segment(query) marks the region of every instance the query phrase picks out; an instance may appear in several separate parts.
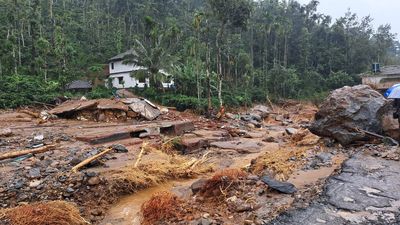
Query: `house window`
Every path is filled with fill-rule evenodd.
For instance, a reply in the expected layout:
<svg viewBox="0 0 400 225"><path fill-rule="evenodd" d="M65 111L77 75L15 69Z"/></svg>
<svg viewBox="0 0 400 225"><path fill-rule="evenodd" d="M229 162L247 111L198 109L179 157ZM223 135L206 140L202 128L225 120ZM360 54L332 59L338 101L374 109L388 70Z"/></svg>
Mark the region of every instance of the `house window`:
<svg viewBox="0 0 400 225"><path fill-rule="evenodd" d="M123 77L118 77L118 83L121 85L123 85L124 81Z"/></svg>
<svg viewBox="0 0 400 225"><path fill-rule="evenodd" d="M111 63L111 69L114 70L114 63Z"/></svg>

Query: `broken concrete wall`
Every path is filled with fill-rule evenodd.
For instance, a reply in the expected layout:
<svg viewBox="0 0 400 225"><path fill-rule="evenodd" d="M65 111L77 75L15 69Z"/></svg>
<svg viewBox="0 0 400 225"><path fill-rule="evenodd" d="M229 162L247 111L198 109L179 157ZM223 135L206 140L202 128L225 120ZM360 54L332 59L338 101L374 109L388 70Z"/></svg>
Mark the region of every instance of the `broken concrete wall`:
<svg viewBox="0 0 400 225"><path fill-rule="evenodd" d="M161 113L160 109L149 101L145 99L133 98L127 99L109 99L85 100L67 101L48 112L63 118L71 118L80 120L109 121L119 121L134 118L138 118L142 117L148 120L155 120Z"/></svg>

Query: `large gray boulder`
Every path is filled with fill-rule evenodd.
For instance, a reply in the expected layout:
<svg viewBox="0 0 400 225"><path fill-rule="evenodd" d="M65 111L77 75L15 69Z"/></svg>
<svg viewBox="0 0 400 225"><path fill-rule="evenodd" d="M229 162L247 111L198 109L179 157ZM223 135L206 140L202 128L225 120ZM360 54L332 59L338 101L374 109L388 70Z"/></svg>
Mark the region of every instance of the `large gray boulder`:
<svg viewBox="0 0 400 225"><path fill-rule="evenodd" d="M383 133L388 136L397 140L400 141L400 136L399 123L398 119L393 118L393 114L396 110L393 106L393 100L388 100L385 104L378 112L378 117L381 123Z"/></svg>
<svg viewBox="0 0 400 225"><path fill-rule="evenodd" d="M333 138L343 145L347 145L359 141L368 141L370 137L354 129L357 128L376 133L381 133L382 129L380 117L377 112L386 104L387 100L378 92L366 85L357 85L359 86L349 87L347 86L333 91L323 103L315 116L315 120L310 128L311 132L319 136Z"/></svg>

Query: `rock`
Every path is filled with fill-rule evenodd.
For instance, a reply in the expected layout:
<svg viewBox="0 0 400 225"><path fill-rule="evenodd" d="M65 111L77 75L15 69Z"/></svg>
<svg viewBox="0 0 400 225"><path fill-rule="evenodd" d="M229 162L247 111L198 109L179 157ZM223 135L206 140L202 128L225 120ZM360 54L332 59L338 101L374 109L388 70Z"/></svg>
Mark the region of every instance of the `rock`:
<svg viewBox="0 0 400 225"><path fill-rule="evenodd" d="M198 224L201 225L211 225L211 220L206 218L201 218Z"/></svg>
<svg viewBox="0 0 400 225"><path fill-rule="evenodd" d="M82 160L81 160L78 158L75 157L71 159L69 163L71 166L75 166L79 164Z"/></svg>
<svg viewBox="0 0 400 225"><path fill-rule="evenodd" d="M236 207L235 211L239 213L248 211L252 211L254 210L252 206L249 204L238 204Z"/></svg>
<svg viewBox="0 0 400 225"><path fill-rule="evenodd" d="M227 113L225 114L226 118L234 120L232 119L236 119L236 116L234 114L230 113Z"/></svg>
<svg viewBox="0 0 400 225"><path fill-rule="evenodd" d="M261 122L263 118L259 115L257 114L250 114L250 115L252 119L253 120L257 120L255 121Z"/></svg>
<svg viewBox="0 0 400 225"><path fill-rule="evenodd" d="M190 138L185 137L183 138L182 138L180 143L178 144L177 145L178 149L184 154L187 154L193 152L209 145L209 140L208 138L200 137L193 137L195 138L188 137Z"/></svg>
<svg viewBox="0 0 400 225"><path fill-rule="evenodd" d="M64 134L63 133L60 137L60 140L63 141L70 141L71 139L68 135Z"/></svg>
<svg viewBox="0 0 400 225"><path fill-rule="evenodd" d="M284 117L281 115L276 115L275 118L275 120L280 122L284 120Z"/></svg>
<svg viewBox="0 0 400 225"><path fill-rule="evenodd" d="M240 119L244 121L251 121L253 119L251 115L241 115Z"/></svg>
<svg viewBox="0 0 400 225"><path fill-rule="evenodd" d="M261 105L257 105L255 106L251 109L251 113L254 114L258 115L260 117L260 121L265 118L269 116L270 112L270 110L267 106Z"/></svg>
<svg viewBox="0 0 400 225"><path fill-rule="evenodd" d="M296 192L298 192L297 191L296 187L292 184L287 182L281 182L273 179L267 176L265 176L261 178L262 182L263 182L268 185L269 188L276 190L279 192L287 194L292 194Z"/></svg>
<svg viewBox="0 0 400 225"><path fill-rule="evenodd" d="M253 124L256 128L261 128L262 127L261 123L253 119L254 120L248 121L251 123L249 124Z"/></svg>
<svg viewBox="0 0 400 225"><path fill-rule="evenodd" d="M42 142L44 139L44 135L43 134L39 134L41 135L34 136L33 140L36 142Z"/></svg>
<svg viewBox="0 0 400 225"><path fill-rule="evenodd" d="M250 175L246 178L249 180L259 181L257 180L259 180L259 176L255 175Z"/></svg>
<svg viewBox="0 0 400 225"><path fill-rule="evenodd" d="M251 129L253 129L257 127L253 124L251 123L249 123L245 125L247 126L247 127Z"/></svg>
<svg viewBox="0 0 400 225"><path fill-rule="evenodd" d="M252 220L245 220L244 223L244 225L250 225L254 224Z"/></svg>
<svg viewBox="0 0 400 225"><path fill-rule="evenodd" d="M271 137L273 136L265 138L262 140L262 141L270 143L274 143L278 142L275 137Z"/></svg>
<svg viewBox="0 0 400 225"><path fill-rule="evenodd" d="M33 180L35 181L31 181L29 184L29 187L34 188L38 187L42 182L41 180Z"/></svg>
<svg viewBox="0 0 400 225"><path fill-rule="evenodd" d="M14 188L18 189L22 188L25 184L25 180L23 179L17 179L14 183Z"/></svg>
<svg viewBox="0 0 400 225"><path fill-rule="evenodd" d="M124 153L128 152L128 150L124 145L120 144L116 144L112 145L112 147L115 151L120 153Z"/></svg>
<svg viewBox="0 0 400 225"><path fill-rule="evenodd" d="M1 129L0 132L0 137L9 137L13 135L13 133L11 129L9 128L4 128L6 129Z"/></svg>
<svg viewBox="0 0 400 225"><path fill-rule="evenodd" d="M293 135L299 132L298 131L298 130L294 128L286 128L285 130L288 135Z"/></svg>
<svg viewBox="0 0 400 225"><path fill-rule="evenodd" d="M101 181L99 177L92 177L88 180L88 184L91 186L94 186L99 184Z"/></svg>
<svg viewBox="0 0 400 225"><path fill-rule="evenodd" d="M210 146L219 148L224 149L233 149L239 152L244 153L255 152L260 150L264 145L264 144L258 141L249 139L241 139L243 140L228 141L214 142L210 143Z"/></svg>
<svg viewBox="0 0 400 225"><path fill-rule="evenodd" d="M48 167L47 169L46 167L45 173L55 173L59 171L57 168L52 167Z"/></svg>
<svg viewBox="0 0 400 225"><path fill-rule="evenodd" d="M332 154L328 153L321 153L315 156L323 163L326 163L330 161L331 161L332 157Z"/></svg>
<svg viewBox="0 0 400 225"><path fill-rule="evenodd" d="M347 86L332 92L320 107L320 109L315 116L315 120L309 129L313 133L322 137L331 137L341 144L345 146L358 141L369 141L370 137L365 134L355 131L354 128L358 128L379 134L382 131L381 122L379 118L378 112L386 102L385 98L378 92L366 85L357 85L359 86L349 87Z"/></svg>
<svg viewBox="0 0 400 225"><path fill-rule="evenodd" d="M198 180L193 183L192 184L190 187L192 191L193 194L195 194L199 192L204 186L207 182L207 179L201 178L203 179L200 179Z"/></svg>
<svg viewBox="0 0 400 225"><path fill-rule="evenodd" d="M397 140L400 140L399 123L398 119L393 118L393 113L395 113L395 110L393 106L393 100L389 101L387 101L383 107L378 111L378 117L382 127L383 132L387 135Z"/></svg>
<svg viewBox="0 0 400 225"><path fill-rule="evenodd" d="M34 179L42 177L41 176L41 172L40 168L33 168L29 170L28 174L28 178Z"/></svg>
<svg viewBox="0 0 400 225"><path fill-rule="evenodd" d="M101 216L103 213L104 212L100 209L95 209L91 211L91 214L94 216Z"/></svg>
<svg viewBox="0 0 400 225"><path fill-rule="evenodd" d="M68 193L73 193L75 190L73 188L69 187L66 189L67 194Z"/></svg>

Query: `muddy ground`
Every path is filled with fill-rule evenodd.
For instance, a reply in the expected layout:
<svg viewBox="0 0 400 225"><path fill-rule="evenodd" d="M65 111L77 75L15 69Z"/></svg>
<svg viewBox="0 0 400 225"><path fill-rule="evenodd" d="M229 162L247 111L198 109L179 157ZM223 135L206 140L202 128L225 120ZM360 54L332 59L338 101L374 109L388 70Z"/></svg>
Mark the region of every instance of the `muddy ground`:
<svg viewBox="0 0 400 225"><path fill-rule="evenodd" d="M179 203L173 206L174 215L154 222L154 224L374 224L399 224L398 183L399 169L397 148L380 145L369 145L344 148L327 139L321 139L307 130L318 108L308 103L288 102L270 109L270 114L262 120L249 119L244 108L220 120L208 119L189 112L182 113L172 110L166 112L154 121L134 120L107 122L80 121L73 119L55 119L44 122L25 112L3 111L0 115L0 128L9 128L13 133L0 138L0 154L46 145L56 145L55 149L48 152L0 161L0 205L3 210L36 202L46 202L54 200L63 200L75 204L84 218L92 224L117 225L147 223L141 212L141 206L156 194L162 192L171 192L179 198ZM264 176L293 184L297 190L294 194L284 194L269 187L261 180ZM114 150L74 173L70 170L79 163L109 147ZM216 177L220 180L215 188L204 189L206 183ZM8 219L0 217L1 223L12 224ZM240 171L240 175L231 176L232 171Z"/></svg>

